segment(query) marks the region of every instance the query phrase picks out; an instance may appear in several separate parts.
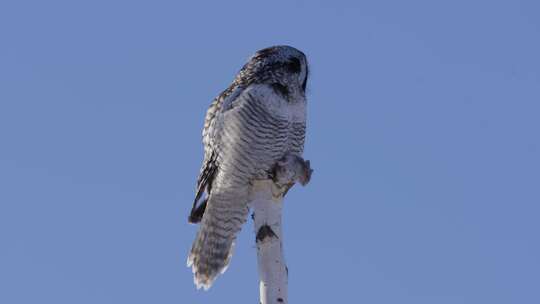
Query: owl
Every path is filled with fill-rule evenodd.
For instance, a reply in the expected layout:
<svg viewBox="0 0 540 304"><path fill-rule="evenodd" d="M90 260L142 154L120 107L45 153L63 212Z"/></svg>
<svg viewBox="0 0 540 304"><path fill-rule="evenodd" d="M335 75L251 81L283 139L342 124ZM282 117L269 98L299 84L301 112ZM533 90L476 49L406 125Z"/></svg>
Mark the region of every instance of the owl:
<svg viewBox="0 0 540 304"><path fill-rule="evenodd" d="M286 155L302 156L304 146L306 122L306 88L308 77L308 65L306 56L299 50L290 46L272 46L256 52L241 69L230 86L215 98L207 111L202 133L204 149L204 159L197 183L195 199L188 220L192 223L201 223L189 254L187 263L192 269L197 288L208 289L218 275L226 270L231 258L236 237L249 213L249 192L254 181L271 178L274 165Z"/></svg>

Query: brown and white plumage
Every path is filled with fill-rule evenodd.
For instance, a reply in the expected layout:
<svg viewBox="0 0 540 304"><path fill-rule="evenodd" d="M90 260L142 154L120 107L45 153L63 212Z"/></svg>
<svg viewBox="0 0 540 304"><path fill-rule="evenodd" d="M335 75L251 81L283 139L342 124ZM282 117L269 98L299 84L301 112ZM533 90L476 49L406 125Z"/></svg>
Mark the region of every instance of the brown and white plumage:
<svg viewBox="0 0 540 304"><path fill-rule="evenodd" d="M287 154L302 155L304 142L306 109L305 91L308 74L307 60L304 54L296 49L288 46L275 46L258 51L239 72L232 84L213 101L207 112L203 131L204 159L197 185L197 192L189 220L194 223L202 222L188 258L188 266L192 267L196 286L208 289L217 275L225 270L230 260L234 241L249 212L248 198L251 184L255 179L264 179L268 177L277 161Z"/></svg>

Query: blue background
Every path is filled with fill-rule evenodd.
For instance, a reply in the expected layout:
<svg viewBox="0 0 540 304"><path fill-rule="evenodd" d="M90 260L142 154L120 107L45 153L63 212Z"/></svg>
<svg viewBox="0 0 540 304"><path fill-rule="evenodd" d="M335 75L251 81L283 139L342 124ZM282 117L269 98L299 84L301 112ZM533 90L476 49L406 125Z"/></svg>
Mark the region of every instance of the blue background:
<svg viewBox="0 0 540 304"><path fill-rule="evenodd" d="M231 266L209 292L196 291L185 260L197 227L186 223L202 156L201 131L206 107L231 81L246 59L258 49L276 44L290 44L306 52L310 61L308 134L305 155L316 169L309 187L295 187L286 198L285 212L286 254L290 271L290 302L299 303L540 303L540 55L540 5L538 1L226 1L186 3L178 1L1 1L0 10L0 303L256 303L258 296L258 279L251 219L240 236Z"/></svg>

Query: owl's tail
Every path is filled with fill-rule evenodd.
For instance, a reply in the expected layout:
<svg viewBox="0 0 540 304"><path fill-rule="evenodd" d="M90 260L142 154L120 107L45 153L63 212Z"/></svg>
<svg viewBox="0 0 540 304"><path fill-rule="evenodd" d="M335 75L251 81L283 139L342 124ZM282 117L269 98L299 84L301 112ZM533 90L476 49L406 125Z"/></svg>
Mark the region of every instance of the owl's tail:
<svg viewBox="0 0 540 304"><path fill-rule="evenodd" d="M202 287L206 290L210 288L213 282L218 275L226 270L233 252L233 248L236 237L246 219L249 210L247 204L240 204L226 200L217 200L216 197L211 197L202 219L201 225L187 260L187 266L192 268L194 275L194 282L198 289Z"/></svg>

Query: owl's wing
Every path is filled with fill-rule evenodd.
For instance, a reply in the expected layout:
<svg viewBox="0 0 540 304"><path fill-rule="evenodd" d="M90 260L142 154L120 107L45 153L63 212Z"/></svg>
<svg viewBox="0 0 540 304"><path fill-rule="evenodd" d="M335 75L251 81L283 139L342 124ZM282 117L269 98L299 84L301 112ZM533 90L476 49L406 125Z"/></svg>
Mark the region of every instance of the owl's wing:
<svg viewBox="0 0 540 304"><path fill-rule="evenodd" d="M216 121L220 115L231 107L233 101L240 95L244 88L240 86L233 85L216 97L207 110L202 134L204 149L204 158L197 182L195 199L188 219L189 223L196 223L200 222L206 208L207 201L211 191L212 182L217 172L218 166L217 162L218 156L218 152L216 146L215 134L220 132L215 132ZM206 197L202 197L206 192Z"/></svg>

